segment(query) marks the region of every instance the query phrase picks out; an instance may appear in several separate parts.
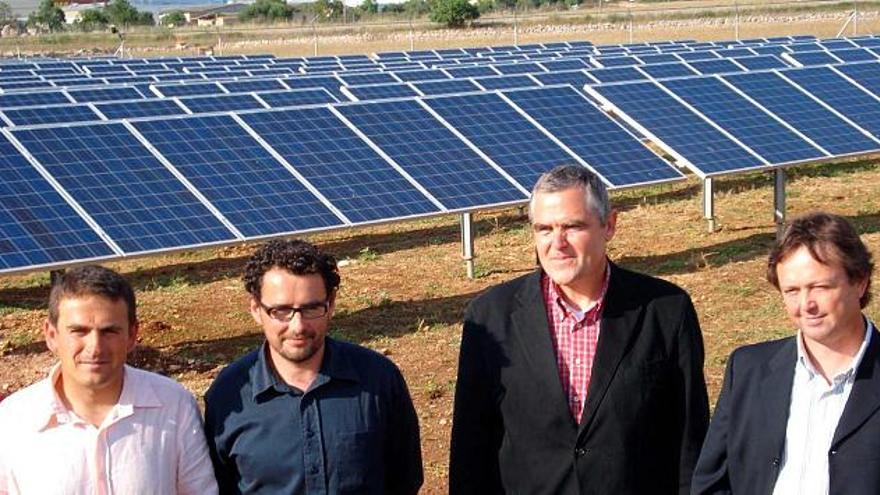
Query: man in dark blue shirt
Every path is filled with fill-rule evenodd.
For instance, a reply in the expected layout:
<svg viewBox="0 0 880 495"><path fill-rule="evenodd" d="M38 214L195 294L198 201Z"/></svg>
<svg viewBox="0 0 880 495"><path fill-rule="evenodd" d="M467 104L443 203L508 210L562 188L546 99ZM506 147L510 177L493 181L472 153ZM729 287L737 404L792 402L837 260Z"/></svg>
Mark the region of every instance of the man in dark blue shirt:
<svg viewBox="0 0 880 495"><path fill-rule="evenodd" d="M237 360L221 372L206 394L205 430L221 493L312 494L416 494L423 481L418 422L404 379L396 366L385 357L365 348L327 337L340 278L334 257L303 241L271 241L253 255L247 264L244 276L245 287L251 296L250 312L265 333L265 342L256 350Z"/></svg>

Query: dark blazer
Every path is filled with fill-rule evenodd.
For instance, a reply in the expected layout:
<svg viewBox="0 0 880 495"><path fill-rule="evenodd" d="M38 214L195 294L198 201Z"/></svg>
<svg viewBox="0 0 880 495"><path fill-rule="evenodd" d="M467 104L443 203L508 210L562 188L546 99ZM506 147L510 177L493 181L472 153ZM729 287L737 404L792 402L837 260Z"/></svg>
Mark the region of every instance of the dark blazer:
<svg viewBox="0 0 880 495"><path fill-rule="evenodd" d="M703 344L697 318L689 296L674 284L612 266L588 397L580 425L572 419L559 377L540 284L540 271L499 285L474 300L466 311L460 356L451 442L450 494L532 493L625 495L686 493L708 422L708 403L703 374Z"/></svg>
<svg viewBox="0 0 880 495"><path fill-rule="evenodd" d="M784 450L786 430L797 355L797 345L794 336L785 339L743 347L733 352L728 361L724 382L706 440L696 468L692 488L692 494L732 494L753 495L772 494ZM835 432L829 453L830 495L877 495L880 491L880 336L875 329L856 374L854 384Z"/></svg>

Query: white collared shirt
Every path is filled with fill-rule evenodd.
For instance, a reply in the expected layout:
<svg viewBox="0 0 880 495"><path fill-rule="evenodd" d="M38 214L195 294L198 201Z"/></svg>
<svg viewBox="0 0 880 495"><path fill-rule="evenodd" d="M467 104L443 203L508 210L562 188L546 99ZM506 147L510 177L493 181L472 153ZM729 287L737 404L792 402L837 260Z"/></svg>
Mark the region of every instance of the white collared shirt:
<svg viewBox="0 0 880 495"><path fill-rule="evenodd" d="M815 368L804 348L802 335L799 330L796 340L798 355L791 395L785 441L785 448L778 477L772 495L827 495L829 491L829 452L834 435L854 383L856 372L870 341L874 323L867 321L865 337L849 367L832 378L830 385Z"/></svg>
<svg viewBox="0 0 880 495"><path fill-rule="evenodd" d="M0 495L21 494L217 494L217 487L203 432L199 410L193 396L176 382L156 374L126 366L121 397L98 428L82 420L60 400L53 385L61 372L56 364L47 378L11 395L0 403Z"/></svg>

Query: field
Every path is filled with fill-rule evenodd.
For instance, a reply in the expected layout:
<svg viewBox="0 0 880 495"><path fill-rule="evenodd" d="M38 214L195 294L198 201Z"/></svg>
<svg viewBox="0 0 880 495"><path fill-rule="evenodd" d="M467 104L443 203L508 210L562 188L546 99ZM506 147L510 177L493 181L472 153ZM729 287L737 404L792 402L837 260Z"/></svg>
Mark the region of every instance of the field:
<svg viewBox="0 0 880 495"><path fill-rule="evenodd" d="M526 273L535 268L531 232L522 210L515 208L476 214L477 279L467 280L460 253L458 218L451 216L308 236L343 261L342 285L332 326L334 335L381 351L397 363L406 377L420 418L426 474L424 493L445 493L449 436L461 319L467 301L490 286ZM673 281L689 291L699 312L707 353L705 371L713 403L716 398L728 353L737 346L793 333L783 315L780 297L763 278L767 252L773 240L772 181L768 174L749 174L720 179L715 183L718 231L709 234L701 217L700 182L693 177L683 183L613 193L612 200L621 211L617 235L610 245L610 256L618 264ZM247 245L166 256L135 259L110 264L132 279L138 292L142 335L133 363L175 377L199 397L224 365L261 343L261 334L246 311L247 298L239 278L246 258L255 247ZM788 189L788 215L824 208L843 215L855 223L871 250L880 253L880 168L876 161L851 161L790 169ZM0 396L12 392L42 377L52 360L41 339L40 325L44 317L49 278L47 273L0 277ZM782 24L748 25L741 36L812 33L831 37L842 24L840 16L801 25ZM640 39L691 38L731 38L729 25L706 24L685 34L660 26ZM561 33L535 28L522 34L520 42L592 38L584 30ZM511 42L507 37L486 36L456 39L457 46ZM331 52L356 51L348 41L327 49ZM257 51L286 53L282 46L268 45ZM434 41L433 46L452 46L453 41ZM869 316L880 308L875 301L868 309ZM866 19L862 33L870 29Z"/></svg>

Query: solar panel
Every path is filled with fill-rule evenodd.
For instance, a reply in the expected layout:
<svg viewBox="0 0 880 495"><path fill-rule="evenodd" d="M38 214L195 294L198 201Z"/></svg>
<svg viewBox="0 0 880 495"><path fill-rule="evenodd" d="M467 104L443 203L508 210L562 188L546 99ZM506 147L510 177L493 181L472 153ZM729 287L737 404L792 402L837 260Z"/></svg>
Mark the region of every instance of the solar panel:
<svg viewBox="0 0 880 495"><path fill-rule="evenodd" d="M327 108L311 108L276 112L260 112L242 115L242 119L250 126L352 222L359 223L438 212L439 208L361 139Z"/></svg>
<svg viewBox="0 0 880 495"><path fill-rule="evenodd" d="M696 115L652 82L640 82L627 84L595 86L587 89L596 93L630 117L660 141L668 146L704 174L724 173L762 166L766 164Z"/></svg>
<svg viewBox="0 0 880 495"><path fill-rule="evenodd" d="M705 116L771 163L780 164L820 158L826 155L787 127L777 121L716 78L692 78L665 81L661 83Z"/></svg>
<svg viewBox="0 0 880 495"><path fill-rule="evenodd" d="M136 122L134 126L245 236L253 237L308 230L341 225L342 221L232 118L227 116L200 116Z"/></svg>
<svg viewBox="0 0 880 495"><path fill-rule="evenodd" d="M589 76L582 70L578 70L576 71L565 71L534 75L535 78L545 85L552 85L569 84L577 88L579 88L586 84L592 84L596 82L594 79Z"/></svg>
<svg viewBox="0 0 880 495"><path fill-rule="evenodd" d="M466 79L452 79L448 80L430 81L416 83L412 84L425 95L435 95L459 93L463 93L477 91L482 91L479 87L471 81Z"/></svg>
<svg viewBox="0 0 880 495"><path fill-rule="evenodd" d="M339 101L326 90L322 88L315 89L303 89L272 92L263 92L258 94L258 97L268 104L272 108L278 108L298 106L331 103Z"/></svg>
<svg viewBox="0 0 880 495"><path fill-rule="evenodd" d="M783 74L814 96L820 99L875 136L880 136L880 102L876 99L867 95L863 90L852 84L830 68L822 67L817 67L798 70L790 70Z"/></svg>
<svg viewBox="0 0 880 495"><path fill-rule="evenodd" d="M253 92L260 91L283 90L288 89L278 79L256 79L254 80L245 80L224 82L223 85L230 93Z"/></svg>
<svg viewBox="0 0 880 495"><path fill-rule="evenodd" d="M10 82L0 81L0 89L5 91L22 90L42 88L49 88L53 87L53 83L46 81L39 80L37 81Z"/></svg>
<svg viewBox="0 0 880 495"><path fill-rule="evenodd" d="M512 75L510 76L505 76L485 77L474 79L475 82L487 90L532 87L539 86L539 83L535 80L525 75Z"/></svg>
<svg viewBox="0 0 880 495"><path fill-rule="evenodd" d="M517 64L500 64L495 66L496 70L505 75L525 74L546 72L547 71L535 63L519 63Z"/></svg>
<svg viewBox="0 0 880 495"><path fill-rule="evenodd" d="M573 161L572 156L520 114L497 94L483 93L478 94L426 99L425 102L457 130L488 156L526 189L530 190L542 173L556 165Z"/></svg>
<svg viewBox="0 0 880 495"><path fill-rule="evenodd" d="M448 67L443 69L454 78L469 78L471 77L478 78L490 76L496 76L500 74L490 66L472 66L468 67Z"/></svg>
<svg viewBox="0 0 880 495"><path fill-rule="evenodd" d="M394 101L341 106L337 109L448 209L452 210L522 201L526 199L525 193L517 188L475 153L416 102L412 100Z"/></svg>
<svg viewBox="0 0 880 495"><path fill-rule="evenodd" d="M399 83L400 81L389 73L381 72L372 72L374 73L353 74L341 73L337 76L348 86L374 84L380 84Z"/></svg>
<svg viewBox="0 0 880 495"><path fill-rule="evenodd" d="M676 63L666 63L641 66L640 69L653 78L657 79L675 77L682 77L693 76L697 74L689 65L681 62Z"/></svg>
<svg viewBox="0 0 880 495"><path fill-rule="evenodd" d="M732 61L728 59L720 59L718 60L712 60L692 61L687 64L690 66L701 74L717 74L743 72L743 68Z"/></svg>
<svg viewBox="0 0 880 495"><path fill-rule="evenodd" d="M207 83L195 83L171 85L157 85L153 87L158 90L166 97L204 95L209 95L226 94L216 83L209 82Z"/></svg>
<svg viewBox="0 0 880 495"><path fill-rule="evenodd" d="M394 84L384 84L374 85L352 86L344 87L343 92L347 92L357 101L375 100L419 96L418 92L408 85L404 83L396 83Z"/></svg>
<svg viewBox="0 0 880 495"><path fill-rule="evenodd" d="M804 52L784 54L782 57L793 60L798 64L802 66L814 66L840 63L840 60L836 58L829 53L824 51L814 51L812 52Z"/></svg>
<svg viewBox="0 0 880 495"><path fill-rule="evenodd" d="M875 55L866 49L858 48L854 48L850 49L838 49L833 52L834 56L846 62L878 61L878 59Z"/></svg>
<svg viewBox="0 0 880 495"><path fill-rule="evenodd" d="M0 108L27 107L39 105L53 105L61 103L70 103L70 99L60 91L46 91L42 92L22 93L16 93L0 95Z"/></svg>
<svg viewBox="0 0 880 495"><path fill-rule="evenodd" d="M96 108L109 119L122 119L143 117L178 115L185 113L183 109L172 100L162 99L146 99L132 101L94 104Z"/></svg>
<svg viewBox="0 0 880 495"><path fill-rule="evenodd" d="M673 54L665 53L660 53L658 54L640 54L638 57L644 64L649 65L667 63L678 63L682 60Z"/></svg>
<svg viewBox="0 0 880 495"><path fill-rule="evenodd" d="M574 89L565 87L545 88L505 92L506 96L589 165L613 187L621 187L681 179L681 174L651 151L632 135Z"/></svg>
<svg viewBox="0 0 880 495"><path fill-rule="evenodd" d="M348 101L348 97L341 93L340 88L343 84L341 80L333 76L311 76L307 77L296 77L283 80L285 84L292 89L307 89L324 88L338 101Z"/></svg>
<svg viewBox="0 0 880 495"><path fill-rule="evenodd" d="M233 240L234 236L213 214L120 123L12 130L14 135L125 253L132 253L193 246Z"/></svg>
<svg viewBox="0 0 880 495"><path fill-rule="evenodd" d="M736 58L736 61L748 70L751 71L786 68L791 67L778 57L771 55L758 55L756 56Z"/></svg>
<svg viewBox="0 0 880 495"><path fill-rule="evenodd" d="M0 185L0 272L16 269L79 260L95 259L115 255L112 250L86 222L4 136L0 136L0 174L3 178Z"/></svg>
<svg viewBox="0 0 880 495"><path fill-rule="evenodd" d="M427 81L434 80L445 80L450 78L450 76L441 70L437 69L422 69L424 70L406 71L398 71L394 74L401 80L407 82Z"/></svg>
<svg viewBox="0 0 880 495"><path fill-rule="evenodd" d="M596 69L586 71L602 83L610 82L631 81L648 79L645 75L633 67L614 67L616 68Z"/></svg>
<svg viewBox="0 0 880 495"><path fill-rule="evenodd" d="M266 108L250 94L244 93L238 94L226 94L210 96L201 96L180 98L181 102L194 113L225 112L241 110L259 109Z"/></svg>
<svg viewBox="0 0 880 495"><path fill-rule="evenodd" d="M858 83L876 95L880 95L880 63L858 63L854 64L848 64L837 67L838 70Z"/></svg>
<svg viewBox="0 0 880 495"><path fill-rule="evenodd" d="M870 139L842 119L809 98L774 73L751 73L739 75L724 76L729 82L797 129L834 155L843 155L851 153L862 153L880 148L880 144Z"/></svg>
<svg viewBox="0 0 880 495"><path fill-rule="evenodd" d="M631 67L641 65L641 61L637 58L632 56L621 56L609 57L599 57L595 58L595 62L601 67L606 68L616 68Z"/></svg>
<svg viewBox="0 0 880 495"><path fill-rule="evenodd" d="M714 52L707 50L703 51L687 52L677 52L677 55L683 60L687 62L694 62L699 61L721 59Z"/></svg>
<svg viewBox="0 0 880 495"><path fill-rule="evenodd" d="M577 70L590 67L590 65L582 60L577 58L567 58L559 60L545 61L540 63L550 72Z"/></svg>
<svg viewBox="0 0 880 495"><path fill-rule="evenodd" d="M63 105L59 106L28 107L2 110L6 116L13 124L18 126L63 123L96 121L101 119L88 105Z"/></svg>

